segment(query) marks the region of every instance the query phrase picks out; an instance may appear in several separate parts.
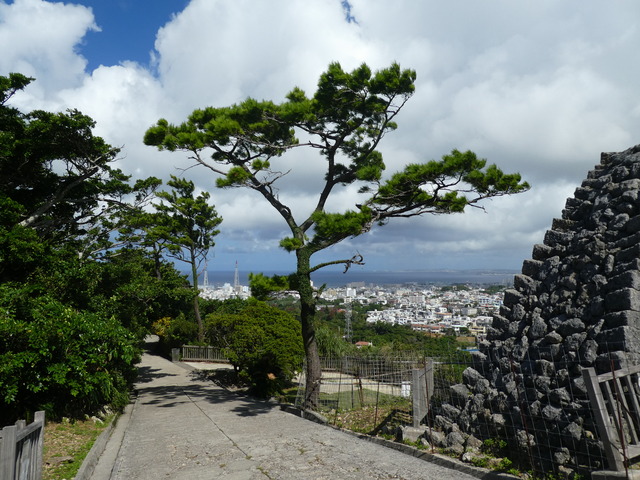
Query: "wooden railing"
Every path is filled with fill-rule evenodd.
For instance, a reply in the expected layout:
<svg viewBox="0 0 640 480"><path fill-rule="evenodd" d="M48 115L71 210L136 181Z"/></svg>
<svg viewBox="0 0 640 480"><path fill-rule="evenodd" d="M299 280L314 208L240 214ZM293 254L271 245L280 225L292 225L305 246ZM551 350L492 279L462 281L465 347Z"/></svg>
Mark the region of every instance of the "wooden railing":
<svg viewBox="0 0 640 480"><path fill-rule="evenodd" d="M618 471L627 471L634 458L640 456L640 366L631 367L597 375L593 368L583 368L582 372L592 408L610 469Z"/></svg>
<svg viewBox="0 0 640 480"><path fill-rule="evenodd" d="M181 357L182 361L199 361L214 362L229 363L229 360L223 354L221 349L208 346L197 346L183 345L181 348Z"/></svg>
<svg viewBox="0 0 640 480"><path fill-rule="evenodd" d="M25 420L19 420L15 425L4 427L0 432L0 480L40 480L42 475L45 416L43 410L35 413L34 422L26 426Z"/></svg>

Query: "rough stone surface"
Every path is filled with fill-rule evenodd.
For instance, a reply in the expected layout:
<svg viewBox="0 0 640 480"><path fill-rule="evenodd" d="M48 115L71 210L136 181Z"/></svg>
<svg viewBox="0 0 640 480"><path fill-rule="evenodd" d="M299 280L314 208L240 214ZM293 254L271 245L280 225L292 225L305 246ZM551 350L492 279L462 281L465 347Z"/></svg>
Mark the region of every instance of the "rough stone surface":
<svg viewBox="0 0 640 480"><path fill-rule="evenodd" d="M419 428L407 426L399 427L396 437L397 441L402 442L408 441L408 442L416 443L425 432L425 428Z"/></svg>
<svg viewBox="0 0 640 480"><path fill-rule="evenodd" d="M456 408L439 409L439 424L448 426L449 432L459 430L480 440L499 432L525 456L536 445L538 452L546 452L535 459L534 469L546 471L550 468L563 475L580 470L587 456L591 467L599 465L604 468L606 461L597 434L581 372L581 367L595 367L598 374L640 361L640 197L640 145L623 152L602 154L600 162L566 202L561 218L555 219L542 244L533 246L532 258L524 261L521 274L514 276L514 287L505 292L504 302L474 360L474 368L464 371L462 384L451 387L452 401ZM453 440L463 441L456 435L448 435L445 442L451 450Z"/></svg>

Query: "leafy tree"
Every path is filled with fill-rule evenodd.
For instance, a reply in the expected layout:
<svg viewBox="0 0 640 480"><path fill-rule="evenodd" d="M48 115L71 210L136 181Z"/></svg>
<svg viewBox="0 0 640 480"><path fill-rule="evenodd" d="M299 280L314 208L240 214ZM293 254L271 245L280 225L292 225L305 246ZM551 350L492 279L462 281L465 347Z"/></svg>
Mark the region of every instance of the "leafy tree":
<svg viewBox="0 0 640 480"><path fill-rule="evenodd" d="M175 292L187 282L165 262L162 266L165 276L162 283L149 278L153 270L141 251L124 250L114 251L113 232L126 222L130 212L144 208L160 181L152 178L129 184L129 178L113 167L118 151L93 134L94 121L76 110L59 113L36 111L24 113L8 105L12 96L33 80L17 73L0 79L0 420L9 424L29 410L44 407L52 416L84 414L110 403L118 407L126 403L139 352L138 343L150 321L164 310L172 314L180 307L181 297Z"/></svg>
<svg viewBox="0 0 640 480"><path fill-rule="evenodd" d="M466 284L465 284L457 283L459 284L445 285L439 288L442 292L457 291L468 291L472 290L472 287Z"/></svg>
<svg viewBox="0 0 640 480"><path fill-rule="evenodd" d="M254 394L267 397L281 391L286 386L302 363L304 353L299 325L295 317L276 308L252 299L240 310L234 313L226 313L224 307L218 312L210 314L206 317L208 339L211 344L223 348L231 362L250 383ZM239 305L236 303L231 305L232 311Z"/></svg>
<svg viewBox="0 0 640 480"><path fill-rule="evenodd" d="M165 254L168 250L169 242L165 226L162 224L166 223L165 214L152 210L144 208L134 208L123 213L123 221L119 222L117 239L116 241L118 246L126 249L141 249L147 252L148 256L153 260L154 264L155 275L158 280L161 280L163 275L162 268Z"/></svg>
<svg viewBox="0 0 640 480"><path fill-rule="evenodd" d="M153 229L155 237L164 240L170 256L189 265L192 280L194 316L198 325L198 339L201 343L204 339L204 329L199 307L199 298L198 275L201 264L205 261L209 250L215 243L213 239L220 232L217 228L223 219L217 215L216 208L208 204L210 196L208 192L202 192L198 196L194 196L195 187L193 182L173 176L167 184L173 189L169 192L163 191L156 194L163 202L155 206L158 213L154 218L158 221Z"/></svg>
<svg viewBox="0 0 640 480"><path fill-rule="evenodd" d="M268 277L261 273L253 274L255 273L249 273L249 284L252 296L258 300L265 301L269 299L274 292L289 290L289 280L288 276L275 275Z"/></svg>
<svg viewBox="0 0 640 480"><path fill-rule="evenodd" d="M319 323L316 328L316 338L318 345L319 355L326 356L341 357L350 353L353 351L353 345L347 342L337 331L327 324Z"/></svg>
<svg viewBox="0 0 640 480"><path fill-rule="evenodd" d="M508 287L504 285L490 285L485 287L484 286L484 290L487 294L491 295L499 293L504 292Z"/></svg>
<svg viewBox="0 0 640 480"><path fill-rule="evenodd" d="M0 211L0 261L0 281L23 280L46 253L48 248L64 249L82 258L93 258L113 247L112 234L121 223L125 212L145 205L159 184L160 180L152 178L129 183L130 178L111 166L120 151L92 133L95 121L75 109L62 113L52 113L39 110L23 113L7 104L14 94L28 85L34 79L13 73L6 77L0 76Z"/></svg>
<svg viewBox="0 0 640 480"><path fill-rule="evenodd" d="M109 305L110 309L104 309L105 314L113 316L131 331L142 336L148 332L153 321L166 315L175 316L188 308L191 296L187 288L188 282L184 275L177 271L171 262L162 262L159 268L162 275L158 278L155 274L157 266L154 261L146 256L141 249L119 251L103 263L103 267L96 290L93 294L95 308L99 305Z"/></svg>
<svg viewBox="0 0 640 480"><path fill-rule="evenodd" d="M128 400L128 391L135 376L134 362L139 358L138 339L114 319L75 310L48 296L32 297L29 288L2 286L0 290L0 398L0 424L8 424L36 409L44 409L53 418L64 416L77 416L82 413L94 412L108 404L118 408L124 407Z"/></svg>
<svg viewBox="0 0 640 480"><path fill-rule="evenodd" d="M200 308L203 315L207 315L213 313L240 313L247 305L247 300L240 298L229 298L224 300L212 299L201 299L200 303L201 307Z"/></svg>
<svg viewBox="0 0 640 480"><path fill-rule="evenodd" d="M155 328L155 333L159 335L161 351L165 354L170 354L172 348L178 348L184 345L192 344L198 335L198 330L197 325L193 323L192 319L187 319L182 311L175 317L164 317L160 319L153 325Z"/></svg>
<svg viewBox="0 0 640 480"><path fill-rule="evenodd" d="M300 293L302 333L307 361L306 407L317 406L321 373L314 324L316 300L311 281L311 273L329 265L342 264L347 271L351 265L364 263L361 255L315 264L311 261L313 255L350 237L356 237L395 218L404 218L428 214L446 214L463 212L467 206L475 206L483 199L526 191L528 187L518 174L505 174L493 164L489 166L472 152L453 151L438 161L407 165L405 169L384 180L385 165L378 147L385 134L398 127L394 120L414 92L415 71L401 69L398 63L374 73L364 64L351 72L344 71L338 63L332 63L320 77L316 93L310 98L299 88L294 88L281 104L249 98L239 104L220 108L210 107L195 110L183 124L172 125L162 118L145 133L144 143L169 151L184 150L198 163L219 175L217 186L223 188L247 187L259 193L281 216L292 234L281 240L280 246L296 255L296 270L292 287ZM275 168L276 159L294 148L315 149L326 165L323 184L319 190L314 208L304 217L296 219L290 207L281 200L276 184L288 172ZM332 213L326 209L329 198L336 189L359 184L362 200L350 209ZM305 139L301 143L296 136L297 132Z"/></svg>
<svg viewBox="0 0 640 480"><path fill-rule="evenodd" d="M84 236L85 251L81 253L81 257L113 256L115 250L123 248L136 248L145 247L143 243L136 244L132 239L137 237L122 234L128 231L132 232L134 227L140 223L142 218L148 216L148 208L155 195L157 188L163 183L158 178L150 177L142 180L136 180L133 186L122 185L118 192L110 197L103 199L101 203L107 203L110 208L103 208L103 212L92 227L88 228ZM156 272L159 280L161 278L160 271L163 258L159 255L156 262ZM116 232L120 235L115 237Z"/></svg>
<svg viewBox="0 0 640 480"><path fill-rule="evenodd" d="M33 79L17 74L10 74L9 77L0 77L0 172L0 198L4 202L12 201L17 218L13 220L17 226L33 228L42 238L66 241L82 238L103 218L121 204L122 196L133 193L133 188L127 183L128 177L111 166L119 151L109 145L101 138L93 135L94 121L76 110L69 110L64 113L54 113L37 110L25 114L6 104L15 92L27 86Z"/></svg>
<svg viewBox="0 0 640 480"><path fill-rule="evenodd" d="M177 271L172 263L164 262L161 268L163 274L161 279L155 278L153 261L147 257L141 249L123 249L99 262L83 262L75 257L51 257L49 262L37 269L30 279L34 289L38 288L40 294L48 293L67 305L78 310L89 311L105 317L114 317L141 340L148 331L152 323L163 316L175 316L189 307L191 300L191 290L187 279Z"/></svg>

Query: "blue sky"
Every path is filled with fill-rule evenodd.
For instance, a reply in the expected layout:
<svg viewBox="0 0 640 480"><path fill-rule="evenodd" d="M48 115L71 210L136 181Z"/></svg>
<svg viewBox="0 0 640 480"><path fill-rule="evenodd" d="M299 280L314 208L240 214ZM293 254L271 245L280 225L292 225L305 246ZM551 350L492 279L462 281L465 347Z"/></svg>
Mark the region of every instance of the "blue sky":
<svg viewBox="0 0 640 480"><path fill-rule="evenodd" d="M154 49L155 36L159 28L169 22L175 14L181 12L188 4L189 0L85 0L71 2L92 8L95 21L100 30L88 32L78 51L88 60L88 70L93 70L100 65L116 65L123 60L130 60L145 64L149 63L151 53Z"/></svg>
<svg viewBox="0 0 640 480"><path fill-rule="evenodd" d="M143 133L160 118L181 123L196 107L229 105L250 97L280 101L296 85L312 95L319 76L333 60L350 70L365 62L375 70L396 62L417 72L416 92L398 117L398 130L387 135L380 147L390 174L409 163L437 159L454 149L469 149L508 172L519 171L532 186L530 193L487 201L485 211L473 210L461 215L399 220L353 240L346 241L316 258L322 261L362 254L370 271L488 268L519 270L574 191L605 152L620 151L640 143L640 97L637 86L640 70L640 1L620 0L615 3L544 0L533 2L458 0L395 0L391 9L388 0L350 0L346 10L344 0L103 0L60 2L40 0L0 1L0 75L15 71L37 78L29 88L11 100L24 111L39 108L55 111L76 108L96 119L96 133L123 150L117 166L135 178L176 174L192 179L200 189L210 191L217 209L224 219L210 263L212 269L233 270L236 259L244 271L292 270L295 259L277 246L288 231L282 220L262 199L245 190L217 190L212 172L191 167L186 154L159 152L142 144ZM301 219L315 204L323 160L301 155L279 159L277 169L292 172L282 180L281 195ZM351 207L358 201L357 187L337 191L329 207L337 212Z"/></svg>

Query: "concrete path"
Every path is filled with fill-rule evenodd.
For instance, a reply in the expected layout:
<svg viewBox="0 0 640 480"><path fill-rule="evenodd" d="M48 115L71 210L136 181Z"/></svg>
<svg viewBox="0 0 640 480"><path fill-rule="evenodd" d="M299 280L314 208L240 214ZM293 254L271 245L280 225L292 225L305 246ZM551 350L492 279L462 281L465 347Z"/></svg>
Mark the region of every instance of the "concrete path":
<svg viewBox="0 0 640 480"><path fill-rule="evenodd" d="M115 426L91 478L95 480L225 479L236 480L315 479L406 479L469 480L481 477L431 463L320 424L309 421L282 410L279 405L230 393L210 382L199 379L196 371L191 371L155 355L145 354L139 367L140 377L137 386L138 396Z"/></svg>

